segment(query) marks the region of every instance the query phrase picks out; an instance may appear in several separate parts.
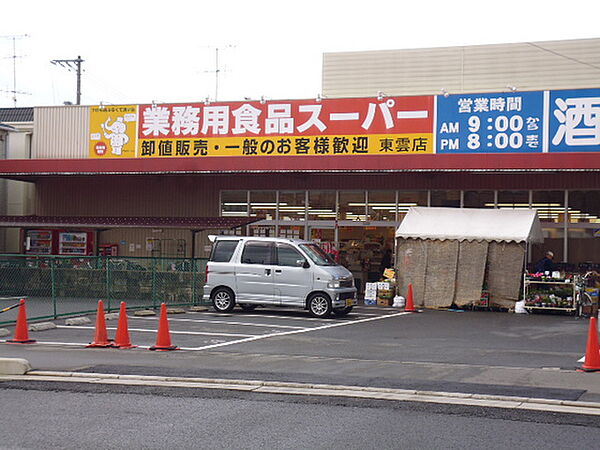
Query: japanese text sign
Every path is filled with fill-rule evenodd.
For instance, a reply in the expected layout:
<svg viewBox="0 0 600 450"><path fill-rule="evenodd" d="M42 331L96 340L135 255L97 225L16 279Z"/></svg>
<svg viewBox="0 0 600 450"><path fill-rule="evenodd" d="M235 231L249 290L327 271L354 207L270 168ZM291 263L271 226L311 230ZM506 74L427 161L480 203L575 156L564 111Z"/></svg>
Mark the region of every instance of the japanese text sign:
<svg viewBox="0 0 600 450"><path fill-rule="evenodd" d="M133 105L122 105L114 106L106 106L90 107L89 144L90 157L122 158L132 158L136 156L137 112L137 106Z"/></svg>
<svg viewBox="0 0 600 450"><path fill-rule="evenodd" d="M89 155L95 158L129 158L238 156L242 157L303 155L308 156L332 155L337 156L426 154L444 154L578 152L600 151L600 89L516 92L430 96L244 102L163 104L90 107Z"/></svg>
<svg viewBox="0 0 600 450"><path fill-rule="evenodd" d="M339 155L423 153L433 153L433 97L401 97L378 100L365 98L312 101L242 102L207 104L199 103L185 104L140 105L138 143L138 157L149 157L255 156L264 155Z"/></svg>
<svg viewBox="0 0 600 450"><path fill-rule="evenodd" d="M437 96L437 153L519 153L542 152L543 134L543 92L514 93Z"/></svg>
<svg viewBox="0 0 600 450"><path fill-rule="evenodd" d="M594 151L600 151L600 89L551 91L549 97L549 106L553 113L549 115L549 151L554 152L577 151L585 152Z"/></svg>

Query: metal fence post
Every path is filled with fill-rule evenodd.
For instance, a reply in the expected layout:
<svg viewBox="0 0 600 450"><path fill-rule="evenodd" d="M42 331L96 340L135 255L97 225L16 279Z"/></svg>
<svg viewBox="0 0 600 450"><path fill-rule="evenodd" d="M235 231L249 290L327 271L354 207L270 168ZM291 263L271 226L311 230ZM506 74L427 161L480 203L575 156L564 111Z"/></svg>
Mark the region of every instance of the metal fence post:
<svg viewBox="0 0 600 450"><path fill-rule="evenodd" d="M56 285L54 284L56 283L55 276L55 258L50 257L49 262L50 266L51 282L51 293L53 305L53 315L54 319L58 319L57 310Z"/></svg>
<svg viewBox="0 0 600 450"><path fill-rule="evenodd" d="M197 305L196 296L196 273L197 269L196 264L196 260L192 258L191 260L192 276L192 291L191 289L192 295L192 303L193 305Z"/></svg>
<svg viewBox="0 0 600 450"><path fill-rule="evenodd" d="M152 304L154 309L158 308L157 307L156 302L156 258L153 258L152 261Z"/></svg>
<svg viewBox="0 0 600 450"><path fill-rule="evenodd" d="M110 274L110 256L107 256L105 260L106 285L106 295L108 302L108 306L110 312L111 294L110 283L111 279Z"/></svg>

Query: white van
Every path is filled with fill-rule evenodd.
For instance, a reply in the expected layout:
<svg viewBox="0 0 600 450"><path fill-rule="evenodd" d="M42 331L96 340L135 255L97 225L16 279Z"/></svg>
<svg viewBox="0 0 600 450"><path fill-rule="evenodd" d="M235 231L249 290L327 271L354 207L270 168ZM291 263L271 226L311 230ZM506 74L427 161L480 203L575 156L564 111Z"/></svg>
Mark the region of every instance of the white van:
<svg viewBox="0 0 600 450"><path fill-rule="evenodd" d="M212 251L206 267L206 281L204 287L204 301L211 301L215 309L220 312L229 312L237 305L246 310L251 310L260 305L292 306L307 309L315 317L327 317L332 313L339 316L347 315L357 303L356 292L351 272L335 262L315 243L296 239L228 236L208 236L212 243Z"/></svg>

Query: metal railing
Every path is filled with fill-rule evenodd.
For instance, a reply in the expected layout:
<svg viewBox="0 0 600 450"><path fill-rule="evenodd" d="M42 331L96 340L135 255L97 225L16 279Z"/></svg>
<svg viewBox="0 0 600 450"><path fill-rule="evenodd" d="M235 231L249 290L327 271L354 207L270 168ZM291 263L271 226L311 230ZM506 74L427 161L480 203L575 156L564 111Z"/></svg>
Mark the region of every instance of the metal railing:
<svg viewBox="0 0 600 450"><path fill-rule="evenodd" d="M202 305L202 290L205 280L206 258L94 257L14 255L0 255L0 310L21 298L27 298L27 320L56 318L95 311L98 300L103 300L106 311L118 310L121 301L126 301L128 308L156 308L163 302L171 306ZM16 309L0 315L0 325L16 321Z"/></svg>

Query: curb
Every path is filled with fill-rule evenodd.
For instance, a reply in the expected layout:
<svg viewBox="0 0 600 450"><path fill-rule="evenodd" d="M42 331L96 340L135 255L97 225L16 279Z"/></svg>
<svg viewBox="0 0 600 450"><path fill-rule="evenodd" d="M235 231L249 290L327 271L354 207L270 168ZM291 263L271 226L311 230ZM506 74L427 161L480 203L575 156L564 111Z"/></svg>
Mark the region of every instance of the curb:
<svg viewBox="0 0 600 450"><path fill-rule="evenodd" d="M72 372L30 370L29 362L21 359L21 371L10 373L3 371L2 360L17 360L5 358L0 360L0 374L0 381L55 381L82 383L170 387L175 388L190 388L231 390L273 394L321 396L432 403L501 408L505 409L528 410L573 414L600 415L600 403L538 398L429 391L321 384L309 384L271 381L154 376ZM29 366L29 371L23 368Z"/></svg>
<svg viewBox="0 0 600 450"><path fill-rule="evenodd" d="M32 368L28 361L24 359L18 358L0 358L0 376L5 375L23 375L32 370Z"/></svg>

